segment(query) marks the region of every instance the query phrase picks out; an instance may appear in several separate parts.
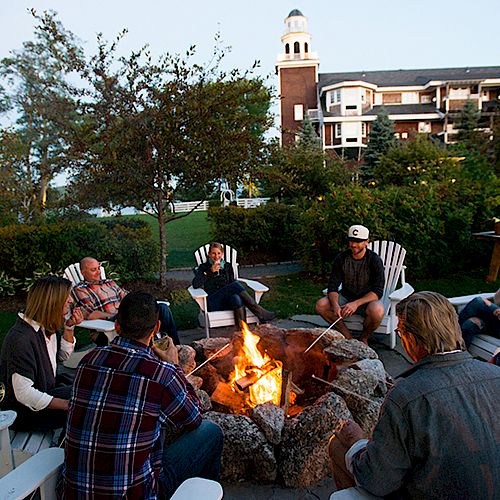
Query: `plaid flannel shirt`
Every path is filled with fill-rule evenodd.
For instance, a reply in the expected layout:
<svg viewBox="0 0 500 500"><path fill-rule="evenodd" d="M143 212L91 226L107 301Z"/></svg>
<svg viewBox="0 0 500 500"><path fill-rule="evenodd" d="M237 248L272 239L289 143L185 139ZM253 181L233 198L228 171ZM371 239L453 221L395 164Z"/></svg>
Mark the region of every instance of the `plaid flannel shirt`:
<svg viewBox="0 0 500 500"><path fill-rule="evenodd" d="M160 361L149 347L132 340L118 337L108 346L96 349L84 357L78 368L69 407L62 484L64 498L131 498L156 499L165 427L170 424L178 431L191 430L199 426L202 420L198 400L193 389L178 366Z"/></svg>
<svg viewBox="0 0 500 500"><path fill-rule="evenodd" d="M75 286L73 290L73 294L77 302L77 306L81 307L85 320L94 310L116 314L121 301L128 292L122 288L112 279L106 279L93 283L84 281Z"/></svg>

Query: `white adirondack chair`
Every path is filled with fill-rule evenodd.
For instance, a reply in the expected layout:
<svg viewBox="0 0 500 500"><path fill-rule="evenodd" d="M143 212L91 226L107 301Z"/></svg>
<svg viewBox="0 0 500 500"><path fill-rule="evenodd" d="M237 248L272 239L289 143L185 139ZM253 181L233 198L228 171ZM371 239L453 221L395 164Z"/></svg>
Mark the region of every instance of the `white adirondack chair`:
<svg viewBox="0 0 500 500"><path fill-rule="evenodd" d="M491 358L496 350L500 348L500 339L491 336L486 334L481 334L474 337L468 349L472 355L487 361ZM484 293L480 294L454 297L448 299L453 306L460 312L470 301L477 297L485 298L492 301L495 294L493 291L489 293Z"/></svg>
<svg viewBox="0 0 500 500"><path fill-rule="evenodd" d="M96 320L84 320L77 326L84 328L104 333L110 341L117 335L114 326L114 322L101 319ZM64 272L64 277L71 281L74 286L83 281L84 279L80 269L80 265L78 262L67 267ZM106 278L104 267L101 267L101 278L104 279Z"/></svg>
<svg viewBox="0 0 500 500"><path fill-rule="evenodd" d="M60 448L51 448L53 432L16 432L8 430L18 415L14 411L9 410L0 412L0 500L13 499L11 500L23 499L38 490L40 500L56 500L56 494L55 489L59 471L64 459L64 450ZM17 448L21 445L22 449Z"/></svg>
<svg viewBox="0 0 500 500"><path fill-rule="evenodd" d="M412 286L406 283L405 274L406 266L403 265L406 253L406 251L400 244L390 241L383 240L369 243L368 248L372 250L380 256L384 265L385 273L385 286L383 295L381 299L385 309L385 315L380 325L374 332L390 335L390 346L393 350L396 345L396 338L395 329L397 325L396 307L397 303L411 294L414 290ZM363 317L356 314L344 320L347 327L354 331L361 331L363 324ZM396 288L400 282L400 288ZM324 289L324 294L328 291Z"/></svg>
<svg viewBox="0 0 500 500"><path fill-rule="evenodd" d="M205 327L206 338L210 337L210 328L233 325L235 324L233 311L229 310L208 312L207 307L207 299L208 295L203 289L190 286L188 290L191 296L197 303L200 309L199 318L200 325ZM258 281L240 278L238 274L237 251L228 245L224 245L224 260L228 263L232 265L235 278L239 281L246 284L254 293L256 302L259 303L263 294L270 289ZM209 243L198 249L194 254L198 266L208 259ZM247 309L247 323L258 323L257 317Z"/></svg>

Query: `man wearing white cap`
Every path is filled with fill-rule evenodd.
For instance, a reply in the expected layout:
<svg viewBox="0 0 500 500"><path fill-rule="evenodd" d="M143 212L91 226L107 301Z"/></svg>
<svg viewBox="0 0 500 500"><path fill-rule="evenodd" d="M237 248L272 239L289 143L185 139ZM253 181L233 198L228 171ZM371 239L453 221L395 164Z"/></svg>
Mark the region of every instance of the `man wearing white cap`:
<svg viewBox="0 0 500 500"><path fill-rule="evenodd" d="M367 344L369 336L375 331L380 324L384 316L384 306L380 300L383 294L385 280L383 263L376 253L367 248L369 237L369 230L361 225L354 225L349 228L348 235L349 249L340 253L335 257L328 285L328 296L318 300L316 304L316 310L330 325L340 317L345 318L357 313L364 316L363 330L360 340ZM353 338L351 333L343 321L339 321L335 327L348 339ZM341 292L338 291L341 284Z"/></svg>

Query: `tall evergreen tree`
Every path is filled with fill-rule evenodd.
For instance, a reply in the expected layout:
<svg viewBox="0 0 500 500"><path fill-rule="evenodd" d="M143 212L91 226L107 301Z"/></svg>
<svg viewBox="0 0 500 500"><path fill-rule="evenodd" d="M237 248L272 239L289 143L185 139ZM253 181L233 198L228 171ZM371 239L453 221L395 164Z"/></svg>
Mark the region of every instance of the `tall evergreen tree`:
<svg viewBox="0 0 500 500"><path fill-rule="evenodd" d="M394 124L389 118L388 114L385 108L381 108L376 119L373 123L368 139L368 144L364 156L364 165L361 172L364 183L374 180L374 170L383 155L387 153L391 147L397 145L397 141L394 135Z"/></svg>
<svg viewBox="0 0 500 500"><path fill-rule="evenodd" d="M457 121L454 126L457 131L456 138L457 142L461 143L468 151L481 153L485 152L487 145L487 138L483 131L480 128L480 112L478 109L476 104L471 100L467 100L461 112Z"/></svg>

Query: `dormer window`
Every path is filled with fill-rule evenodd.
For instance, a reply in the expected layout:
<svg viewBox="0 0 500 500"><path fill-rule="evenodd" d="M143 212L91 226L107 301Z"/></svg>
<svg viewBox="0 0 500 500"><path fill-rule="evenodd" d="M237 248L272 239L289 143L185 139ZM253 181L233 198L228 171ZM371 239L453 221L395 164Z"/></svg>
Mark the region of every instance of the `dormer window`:
<svg viewBox="0 0 500 500"><path fill-rule="evenodd" d="M330 104L336 104L340 103L341 99L341 90L339 89L330 92Z"/></svg>

